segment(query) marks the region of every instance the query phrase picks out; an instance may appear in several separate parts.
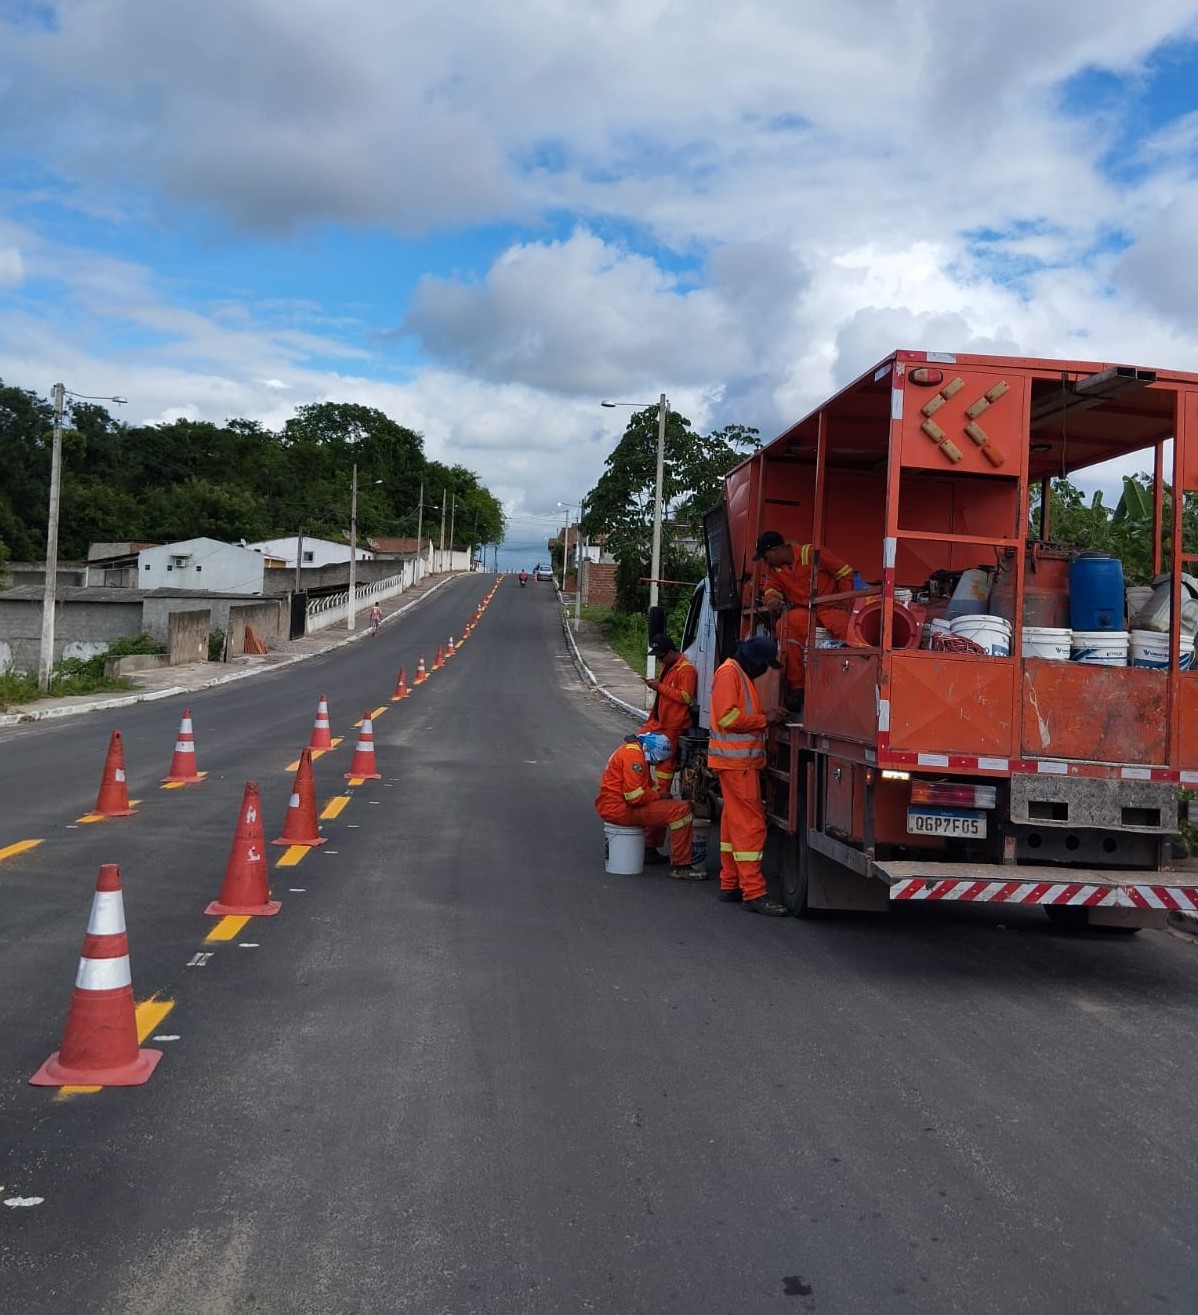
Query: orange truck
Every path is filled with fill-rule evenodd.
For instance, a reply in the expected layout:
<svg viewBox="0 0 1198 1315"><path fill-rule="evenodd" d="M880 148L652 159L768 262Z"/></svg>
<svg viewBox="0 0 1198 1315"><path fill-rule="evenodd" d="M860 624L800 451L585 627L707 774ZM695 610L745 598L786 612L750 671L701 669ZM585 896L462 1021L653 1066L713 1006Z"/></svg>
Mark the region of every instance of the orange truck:
<svg viewBox="0 0 1198 1315"><path fill-rule="evenodd" d="M772 731L764 781L778 881L789 910L882 909L900 900L1040 904L1055 922L1131 929L1163 923L1171 910L1198 910L1198 871L1188 872L1178 843L1180 792L1198 786L1198 670L1188 670L1183 583L1198 554L1170 509L1198 492L1198 375L1081 361L897 351L733 469L726 478L722 503L705 518L709 574L693 598L682 645L709 689L711 672L743 636L771 628L761 605L761 564L753 561L755 540L765 529L829 552L856 568L853 593L812 597L805 650L806 700L801 717ZM1153 665L1131 665L1118 655L1087 661L1068 622L1075 551L1053 540L1052 481L1116 458L1153 476L1154 576L1166 573L1167 653ZM1007 644L979 642L949 617L971 587L989 625L1007 621ZM844 642L819 625L830 607L851 611ZM1120 586L1117 616L1105 621L1116 649L1129 633ZM1042 647L1045 635L1064 636L1065 652Z"/></svg>

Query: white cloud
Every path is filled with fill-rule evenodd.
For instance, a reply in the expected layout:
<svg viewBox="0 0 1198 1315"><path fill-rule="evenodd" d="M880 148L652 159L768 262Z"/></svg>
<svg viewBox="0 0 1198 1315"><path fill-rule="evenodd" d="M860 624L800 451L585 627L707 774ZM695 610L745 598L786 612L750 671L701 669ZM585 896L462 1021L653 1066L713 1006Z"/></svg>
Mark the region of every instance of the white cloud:
<svg viewBox="0 0 1198 1315"><path fill-rule="evenodd" d="M1091 68L1144 82L1154 52L1198 33L1195 1L1009 0L962 15L959 0L746 1L733 9L714 0L530 0L512 7L415 0L398 7L365 0L216 0L202 7L123 0L58 0L53 31L0 27L8 79L0 90L0 149L38 181L0 198L0 365L0 378L36 387L61 376L85 391L127 393L130 418L249 416L277 426L300 404L328 397L376 405L427 436L430 456L469 465L517 511L539 514L593 482L624 418L595 409L601 395L651 401L662 389L701 428L735 419L771 435L896 346L1056 355L1192 368L1198 358L1198 287L1190 249L1198 221L1195 115L1180 116L1144 141L1131 182L1111 178L1102 162L1123 123L1117 109L1063 116L1061 83ZM291 316L251 287L241 301L185 295L186 254L127 259L128 235L194 231L233 245L339 224L407 236L507 228L512 237L493 259L407 281L380 261L344 296L422 347L426 361L387 383L395 341L371 343L363 323L320 303L297 256ZM55 203L80 216L74 239L41 217ZM63 315L37 300L33 287L52 288ZM395 240L396 268L407 268L410 250Z"/></svg>

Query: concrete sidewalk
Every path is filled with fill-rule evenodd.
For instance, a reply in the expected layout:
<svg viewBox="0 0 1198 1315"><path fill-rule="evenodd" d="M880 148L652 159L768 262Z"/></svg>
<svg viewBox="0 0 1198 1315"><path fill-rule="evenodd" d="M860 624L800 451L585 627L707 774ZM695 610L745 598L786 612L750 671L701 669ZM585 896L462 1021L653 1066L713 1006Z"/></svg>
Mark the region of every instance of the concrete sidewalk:
<svg viewBox="0 0 1198 1315"><path fill-rule="evenodd" d="M121 693L50 697L10 707L0 715L0 727L9 726L115 708L179 695L258 675L275 668L303 660L369 637L368 618L371 603L367 603L356 618L356 629L350 633L343 623L283 644L263 656L247 655L225 662L200 662L131 673L127 678L134 689ZM385 626L463 572L428 577L392 599L381 601ZM491 573L478 573L489 579Z"/></svg>
<svg viewBox="0 0 1198 1315"><path fill-rule="evenodd" d="M602 696L632 719L643 721L648 714L647 696L652 697L643 680L644 669L636 672L611 648L594 622L580 618L576 631L573 616L567 606L563 614L563 627L565 638L582 678Z"/></svg>

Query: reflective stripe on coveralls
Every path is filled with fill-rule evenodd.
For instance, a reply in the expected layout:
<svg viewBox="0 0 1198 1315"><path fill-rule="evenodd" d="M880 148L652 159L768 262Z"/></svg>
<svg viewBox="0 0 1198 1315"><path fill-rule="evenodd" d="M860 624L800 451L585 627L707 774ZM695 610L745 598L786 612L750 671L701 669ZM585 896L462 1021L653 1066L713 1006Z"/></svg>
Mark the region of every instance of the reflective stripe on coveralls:
<svg viewBox="0 0 1198 1315"><path fill-rule="evenodd" d="M743 900L759 899L767 894L761 864L767 830L764 807L761 802L759 768L765 765L764 744L766 720L760 709L756 688L738 663L730 658L717 671L713 682L711 706L712 729L708 753L710 767L718 774L722 794L720 886L724 890L741 889ZM746 722L751 729L735 731L728 728Z"/></svg>
<svg viewBox="0 0 1198 1315"><path fill-rule="evenodd" d="M691 709L697 695L698 672L688 659L680 655L662 675L650 715L642 727L640 733L655 731L665 734L670 740L672 752L670 758L654 766L653 770L663 794L669 794L676 770L677 748L680 734L691 725Z"/></svg>

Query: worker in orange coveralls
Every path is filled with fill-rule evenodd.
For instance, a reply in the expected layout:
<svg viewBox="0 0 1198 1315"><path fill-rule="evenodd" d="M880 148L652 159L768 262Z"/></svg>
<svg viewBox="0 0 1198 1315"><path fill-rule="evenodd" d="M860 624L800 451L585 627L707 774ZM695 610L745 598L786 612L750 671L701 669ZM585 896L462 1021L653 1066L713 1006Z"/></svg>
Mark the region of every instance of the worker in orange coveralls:
<svg viewBox="0 0 1198 1315"><path fill-rule="evenodd" d="M645 678L645 682L656 694L649 716L641 728L643 732L660 731L670 739L671 757L653 768L659 788L663 794L669 794L675 773L679 736L692 725L692 709L696 704L698 673L688 659L679 652L668 635L660 632L650 640L648 653L658 657L660 674L654 679Z"/></svg>
<svg viewBox="0 0 1198 1315"><path fill-rule="evenodd" d="M745 639L715 673L711 698L708 767L718 775L723 803L720 826L721 871L719 899L724 902L740 902L746 910L768 916L786 916L785 906L768 898L762 863L767 831L766 815L761 795L760 771L765 765L765 727L783 720L786 714L780 707L763 713L754 681L770 667L778 667L776 642L764 635Z"/></svg>
<svg viewBox="0 0 1198 1315"><path fill-rule="evenodd" d="M702 880L707 878L706 866L692 866L693 812L688 802L664 798L651 780L649 767L668 758L670 751L669 739L659 731L629 735L611 755L602 775L599 794L595 801L596 810L604 821L617 826L642 827L649 831L655 828L667 828L670 840L671 877L682 880Z"/></svg>
<svg viewBox="0 0 1198 1315"><path fill-rule="evenodd" d="M783 658L782 666L787 690L784 702L790 712L801 716L805 686L805 652L809 629L809 605L812 594L812 565L815 555L815 545L788 543L777 531L767 530L758 537L754 559L763 561L762 589L766 608L776 619L774 630ZM814 596L853 592L853 568L826 549L820 548ZM815 608L817 623L839 639L844 639L850 615L850 606L827 604Z"/></svg>

